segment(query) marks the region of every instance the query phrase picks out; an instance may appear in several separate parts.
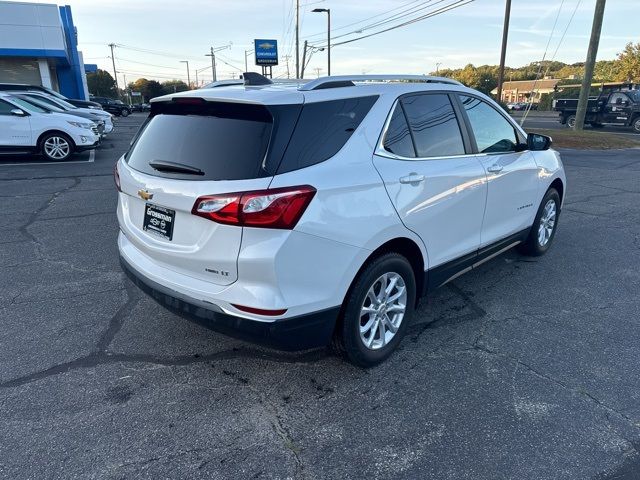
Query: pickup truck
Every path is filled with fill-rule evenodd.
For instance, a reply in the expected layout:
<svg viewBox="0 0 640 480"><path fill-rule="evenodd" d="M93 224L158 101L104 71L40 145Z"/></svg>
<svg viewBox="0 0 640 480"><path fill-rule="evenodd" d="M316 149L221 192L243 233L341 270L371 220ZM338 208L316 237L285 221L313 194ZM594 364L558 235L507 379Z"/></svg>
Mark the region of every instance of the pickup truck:
<svg viewBox="0 0 640 480"><path fill-rule="evenodd" d="M634 132L640 133L640 90L620 90L612 92L603 93L596 97L590 97L588 101L585 123L597 128L608 125L631 127ZM571 128L575 125L575 117L577 109L578 99L556 99L553 103L553 110L560 112L560 122Z"/></svg>

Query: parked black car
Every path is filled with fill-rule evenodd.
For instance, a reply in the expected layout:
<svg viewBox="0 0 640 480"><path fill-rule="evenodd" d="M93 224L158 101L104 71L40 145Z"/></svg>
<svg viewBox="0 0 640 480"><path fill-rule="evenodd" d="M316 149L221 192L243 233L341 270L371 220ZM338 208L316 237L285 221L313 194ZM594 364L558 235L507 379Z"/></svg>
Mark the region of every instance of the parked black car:
<svg viewBox="0 0 640 480"><path fill-rule="evenodd" d="M0 91L35 91L45 93L66 101L79 108L85 108L102 109L101 105L93 101L89 101L76 99L70 99L51 89L38 85L20 84L4 83L0 83Z"/></svg>
<svg viewBox="0 0 640 480"><path fill-rule="evenodd" d="M151 106L147 103L140 103L138 104L132 104L130 105L131 109L131 111L136 112L142 112L149 111Z"/></svg>
<svg viewBox="0 0 640 480"><path fill-rule="evenodd" d="M640 133L640 90L621 89L610 92L603 92L597 97L589 97L584 122L596 128L606 125L622 126L631 127L634 132ZM560 112L560 122L573 129L575 124L578 99L573 98L553 100L553 109Z"/></svg>
<svg viewBox="0 0 640 480"><path fill-rule="evenodd" d="M125 104L121 101L105 97L93 97L92 95L91 100L100 104L104 110L115 115L124 117L128 116L131 112L131 107Z"/></svg>

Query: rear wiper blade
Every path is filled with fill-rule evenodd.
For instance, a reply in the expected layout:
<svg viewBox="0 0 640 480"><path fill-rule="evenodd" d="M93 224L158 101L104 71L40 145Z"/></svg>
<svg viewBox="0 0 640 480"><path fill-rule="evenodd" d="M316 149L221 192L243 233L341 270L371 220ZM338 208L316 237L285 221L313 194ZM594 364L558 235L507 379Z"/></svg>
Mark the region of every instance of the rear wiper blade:
<svg viewBox="0 0 640 480"><path fill-rule="evenodd" d="M205 175L204 171L196 167L191 166L184 164L174 162L159 160L154 160L150 162L149 161L149 165L156 170L160 171L191 174L198 175Z"/></svg>

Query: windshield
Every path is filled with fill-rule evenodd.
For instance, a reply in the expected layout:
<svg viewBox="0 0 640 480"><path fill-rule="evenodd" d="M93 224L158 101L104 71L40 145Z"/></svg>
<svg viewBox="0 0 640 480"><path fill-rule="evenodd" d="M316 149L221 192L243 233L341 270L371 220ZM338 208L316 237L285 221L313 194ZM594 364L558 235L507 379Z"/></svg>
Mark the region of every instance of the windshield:
<svg viewBox="0 0 640 480"><path fill-rule="evenodd" d="M20 95L20 98L36 105L53 111L59 112L63 112L67 109L62 108L55 102L44 97L39 96L35 95Z"/></svg>
<svg viewBox="0 0 640 480"><path fill-rule="evenodd" d="M49 110L46 109L29 102L17 97L10 97L11 101L15 104L24 109L30 112L43 113L47 113Z"/></svg>
<svg viewBox="0 0 640 480"><path fill-rule="evenodd" d="M42 88L48 92L51 95L61 100L66 100L67 98L55 91L46 87L40 87Z"/></svg>
<svg viewBox="0 0 640 480"><path fill-rule="evenodd" d="M53 98L43 96L39 95L38 99L44 102L58 107L67 110L73 110L78 108L65 100L56 97L55 99Z"/></svg>

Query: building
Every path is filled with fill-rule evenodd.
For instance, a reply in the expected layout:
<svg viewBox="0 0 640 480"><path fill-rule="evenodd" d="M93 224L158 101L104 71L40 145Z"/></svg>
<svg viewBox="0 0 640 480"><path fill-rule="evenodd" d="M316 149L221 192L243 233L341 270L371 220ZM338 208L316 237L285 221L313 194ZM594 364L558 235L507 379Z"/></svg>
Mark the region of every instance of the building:
<svg viewBox="0 0 640 480"><path fill-rule="evenodd" d="M40 4L17 2L0 1L0 83L17 83L41 85L55 90L70 98L88 100L88 93L82 55L77 48L77 31L74 25L70 7L51 4Z"/></svg>
<svg viewBox="0 0 640 480"><path fill-rule="evenodd" d="M507 103L516 102L525 102L531 99L535 102L539 101L541 95L554 92L561 79L541 79L540 80L508 81L504 82L502 93L502 101ZM498 90L493 88L492 95L496 96ZM535 96L533 94L535 90Z"/></svg>

